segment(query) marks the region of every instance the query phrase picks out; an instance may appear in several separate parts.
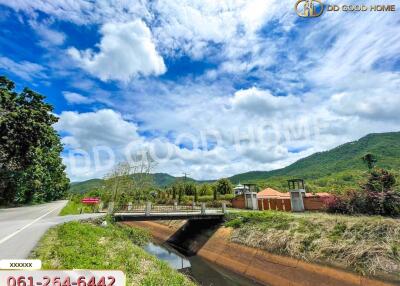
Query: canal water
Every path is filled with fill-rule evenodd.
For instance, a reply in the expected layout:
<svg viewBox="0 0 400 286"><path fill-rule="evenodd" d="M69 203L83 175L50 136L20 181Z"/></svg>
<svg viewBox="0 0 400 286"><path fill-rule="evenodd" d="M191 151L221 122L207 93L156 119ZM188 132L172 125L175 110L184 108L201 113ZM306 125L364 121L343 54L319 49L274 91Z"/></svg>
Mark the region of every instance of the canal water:
<svg viewBox="0 0 400 286"><path fill-rule="evenodd" d="M261 285L253 281L237 274L210 263L200 257L195 255L191 256L185 256L167 244L160 245L153 242L147 244L144 248L147 252L165 261L173 268L185 274L195 281L200 285L207 286L212 286L216 285L221 286L248 286Z"/></svg>

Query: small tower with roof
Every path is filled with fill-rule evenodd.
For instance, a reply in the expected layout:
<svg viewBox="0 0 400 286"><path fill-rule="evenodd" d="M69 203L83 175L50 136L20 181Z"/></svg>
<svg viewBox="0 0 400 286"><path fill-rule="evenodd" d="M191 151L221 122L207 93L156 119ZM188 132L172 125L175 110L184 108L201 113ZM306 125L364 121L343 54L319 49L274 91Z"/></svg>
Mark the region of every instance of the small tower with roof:
<svg viewBox="0 0 400 286"><path fill-rule="evenodd" d="M256 210L258 209L257 194L257 186L258 185L254 184L246 183L248 184L243 184L244 188L245 204L246 208L249 209Z"/></svg>
<svg viewBox="0 0 400 286"><path fill-rule="evenodd" d="M304 210L304 203L303 199L306 193L304 185L304 181L303 179L299 179L295 178L297 179L292 179L288 180L288 184L291 202L291 207L292 211L297 212L303 212Z"/></svg>

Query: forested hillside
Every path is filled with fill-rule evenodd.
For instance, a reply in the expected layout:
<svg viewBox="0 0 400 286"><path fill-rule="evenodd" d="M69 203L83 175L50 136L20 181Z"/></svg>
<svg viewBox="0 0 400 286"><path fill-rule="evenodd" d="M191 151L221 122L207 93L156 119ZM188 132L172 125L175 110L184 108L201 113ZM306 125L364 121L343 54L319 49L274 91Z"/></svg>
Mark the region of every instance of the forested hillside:
<svg viewBox="0 0 400 286"><path fill-rule="evenodd" d="M271 171L255 171L236 175L229 178L233 183L251 181L256 182L262 186L267 185L282 189L286 189L286 179L294 177L305 178L311 191L340 191L343 189L357 186L358 182L362 179L367 167L361 158L368 153L373 154L377 160L377 167L388 169L397 175L400 165L400 132L387 133L370 134L356 141L347 143L328 151L316 153L300 160L284 168Z"/></svg>
<svg viewBox="0 0 400 286"><path fill-rule="evenodd" d="M102 179L92 179L85 181L81 182L77 182L71 183L70 188L70 192L75 193L84 193L90 190L96 189L97 188L101 188L104 184L104 180ZM182 177L175 177L171 175L164 173L153 173L155 174L150 174L152 182L153 182L156 187L164 187L172 185L176 180L182 180L183 182L184 178ZM189 177L185 179L188 181L195 182L199 182Z"/></svg>

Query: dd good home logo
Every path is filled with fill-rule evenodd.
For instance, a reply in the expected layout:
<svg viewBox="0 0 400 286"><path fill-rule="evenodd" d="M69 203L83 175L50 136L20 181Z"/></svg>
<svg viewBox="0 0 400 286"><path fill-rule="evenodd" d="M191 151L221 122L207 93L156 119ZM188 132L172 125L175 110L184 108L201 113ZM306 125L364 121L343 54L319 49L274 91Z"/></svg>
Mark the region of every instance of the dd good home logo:
<svg viewBox="0 0 400 286"><path fill-rule="evenodd" d="M322 14L324 10L324 6L322 2L319 0L298 0L295 5L295 10L299 17L318 17Z"/></svg>

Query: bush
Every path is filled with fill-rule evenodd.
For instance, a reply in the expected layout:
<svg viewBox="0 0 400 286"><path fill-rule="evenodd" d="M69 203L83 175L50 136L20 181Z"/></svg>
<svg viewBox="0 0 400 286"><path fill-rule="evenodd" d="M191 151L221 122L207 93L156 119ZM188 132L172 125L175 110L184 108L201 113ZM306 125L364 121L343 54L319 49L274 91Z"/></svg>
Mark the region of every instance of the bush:
<svg viewBox="0 0 400 286"><path fill-rule="evenodd" d="M367 195L365 201L366 208L364 213L366 213L372 215L376 214L377 215L385 215L385 213L383 205L385 198L385 193L382 193L370 191L371 192L367 192Z"/></svg>
<svg viewBox="0 0 400 286"><path fill-rule="evenodd" d="M213 196L211 195L209 196L203 196L199 197L198 201L201 202L209 202L213 201Z"/></svg>
<svg viewBox="0 0 400 286"><path fill-rule="evenodd" d="M235 218L225 223L225 225L226 227L239 228L243 225L243 219L240 217L236 217L238 218Z"/></svg>
<svg viewBox="0 0 400 286"><path fill-rule="evenodd" d="M236 196L233 194L226 194L221 196L220 195L220 199L225 200L231 200Z"/></svg>
<svg viewBox="0 0 400 286"><path fill-rule="evenodd" d="M357 213L362 214L393 216L400 216L400 193L394 190L395 181L394 176L387 171L383 169L379 171L373 169L366 183L361 186L361 190L357 191L355 190L347 191L344 195L336 196L327 203L327 211L332 213L353 214Z"/></svg>
<svg viewBox="0 0 400 286"><path fill-rule="evenodd" d="M333 198L326 203L326 208L327 212L332 213L350 214L353 213L352 210L351 205L350 207L349 201L346 200L344 196L334 196Z"/></svg>
<svg viewBox="0 0 400 286"><path fill-rule="evenodd" d="M390 191L386 193L386 194L383 201L383 205L384 213L391 216L399 216L400 214L400 196L399 192L394 191Z"/></svg>
<svg viewBox="0 0 400 286"><path fill-rule="evenodd" d="M220 201L220 200L218 201L214 201L206 202L206 207L219 208L223 207L222 206L222 203L224 202L226 205L226 207L232 207L232 205L230 201Z"/></svg>
<svg viewBox="0 0 400 286"><path fill-rule="evenodd" d="M213 196L211 195L209 196L201 196L198 198L198 202L210 202L214 200ZM220 195L218 200L229 201L235 197L233 194L228 194L224 195Z"/></svg>

